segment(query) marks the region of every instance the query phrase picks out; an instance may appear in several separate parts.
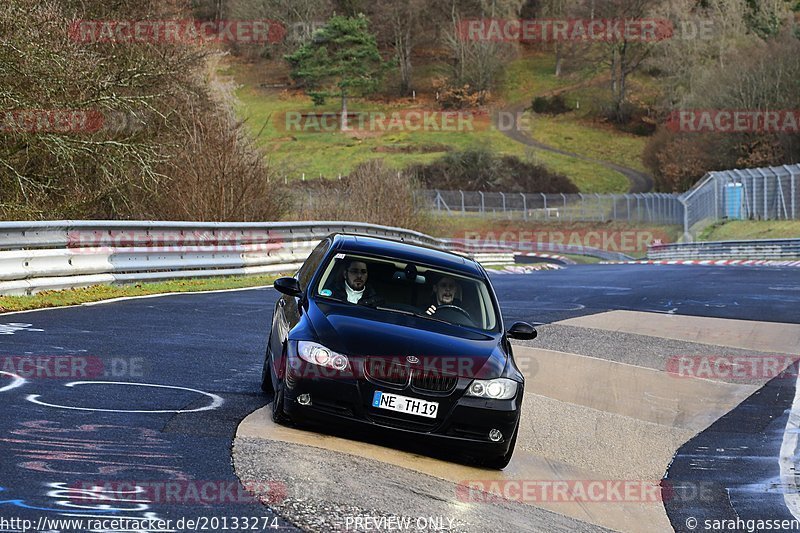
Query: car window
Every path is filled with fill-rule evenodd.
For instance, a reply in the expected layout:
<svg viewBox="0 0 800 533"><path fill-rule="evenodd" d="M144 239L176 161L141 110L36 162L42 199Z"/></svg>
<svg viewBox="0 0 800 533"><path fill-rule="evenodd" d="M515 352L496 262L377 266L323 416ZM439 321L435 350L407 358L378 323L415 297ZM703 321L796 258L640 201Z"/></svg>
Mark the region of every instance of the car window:
<svg viewBox="0 0 800 533"><path fill-rule="evenodd" d="M324 240L313 250L303 265L297 273L297 277L300 284L301 289L305 291L313 275L316 271L329 247L331 243L327 240Z"/></svg>
<svg viewBox="0 0 800 533"><path fill-rule="evenodd" d="M339 253L332 256L313 291L313 295L337 300L345 303L365 305L382 311L417 315L422 318L441 321L452 324L492 331L499 326L498 313L486 281L458 273L421 265L410 264L406 262L344 253Z"/></svg>

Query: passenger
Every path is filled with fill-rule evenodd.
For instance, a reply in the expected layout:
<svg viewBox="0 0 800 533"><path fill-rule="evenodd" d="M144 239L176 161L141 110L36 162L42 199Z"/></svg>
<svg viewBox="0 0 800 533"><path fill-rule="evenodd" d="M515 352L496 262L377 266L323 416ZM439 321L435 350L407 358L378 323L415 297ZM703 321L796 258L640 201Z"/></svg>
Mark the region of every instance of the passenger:
<svg viewBox="0 0 800 533"><path fill-rule="evenodd" d="M368 305L372 306L380 304L382 300L371 286L367 286L368 276L368 268L365 262L355 259L348 260L348 262L343 274L343 279L333 288L333 297L350 303Z"/></svg>

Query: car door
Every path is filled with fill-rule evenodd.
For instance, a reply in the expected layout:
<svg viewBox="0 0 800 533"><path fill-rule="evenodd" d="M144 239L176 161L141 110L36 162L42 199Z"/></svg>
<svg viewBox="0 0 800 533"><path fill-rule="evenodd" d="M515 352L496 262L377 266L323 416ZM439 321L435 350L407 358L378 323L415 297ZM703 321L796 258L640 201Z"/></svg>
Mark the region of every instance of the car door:
<svg viewBox="0 0 800 533"><path fill-rule="evenodd" d="M302 310L299 298L286 295L282 295L277 302L274 315L270 346L270 350L273 360L274 368L281 369L283 361L276 360L283 354L283 346L287 339L289 332L299 321ZM325 239L314 249L302 266L294 276L298 280L304 295L313 276L331 246L331 240Z"/></svg>

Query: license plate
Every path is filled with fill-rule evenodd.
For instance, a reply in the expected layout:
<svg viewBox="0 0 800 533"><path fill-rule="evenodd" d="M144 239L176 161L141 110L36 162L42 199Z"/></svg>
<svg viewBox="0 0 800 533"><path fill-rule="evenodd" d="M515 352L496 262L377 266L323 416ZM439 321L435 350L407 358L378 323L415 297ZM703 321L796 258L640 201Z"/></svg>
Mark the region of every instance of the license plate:
<svg viewBox="0 0 800 533"><path fill-rule="evenodd" d="M438 410L438 403L408 397L400 395L375 391L372 403L373 407L404 413L431 418L436 418Z"/></svg>

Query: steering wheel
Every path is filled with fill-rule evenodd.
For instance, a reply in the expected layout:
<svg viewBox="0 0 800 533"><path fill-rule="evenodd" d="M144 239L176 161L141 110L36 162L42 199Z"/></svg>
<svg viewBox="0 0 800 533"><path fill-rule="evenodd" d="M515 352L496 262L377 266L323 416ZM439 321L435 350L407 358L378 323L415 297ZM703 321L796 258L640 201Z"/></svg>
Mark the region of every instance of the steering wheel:
<svg viewBox="0 0 800 533"><path fill-rule="evenodd" d="M460 314L470 322L470 325L475 325L469 313L464 309L458 306L450 304L441 305L436 308L435 314L437 314L441 311L445 310L449 310L454 311Z"/></svg>

